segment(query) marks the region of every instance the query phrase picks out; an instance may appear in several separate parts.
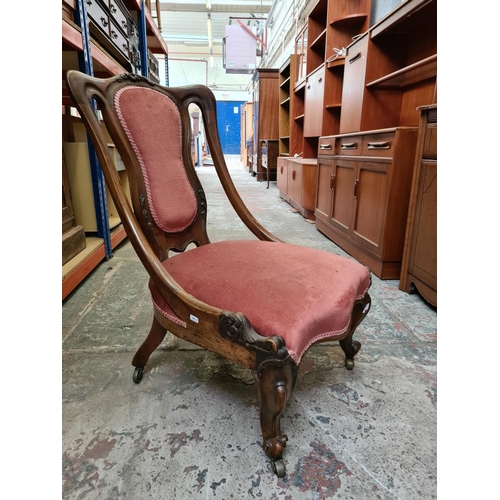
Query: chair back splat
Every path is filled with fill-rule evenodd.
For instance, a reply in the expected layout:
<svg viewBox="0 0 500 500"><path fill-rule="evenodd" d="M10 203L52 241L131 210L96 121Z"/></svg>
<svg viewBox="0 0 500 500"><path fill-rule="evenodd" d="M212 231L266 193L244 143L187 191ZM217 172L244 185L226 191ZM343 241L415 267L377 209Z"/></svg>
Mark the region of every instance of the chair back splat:
<svg viewBox="0 0 500 500"><path fill-rule="evenodd" d="M196 85L176 88L164 87L137 75L125 74L105 79L98 79L73 70L66 75L68 89L96 151L108 187L128 237L150 277L149 284L154 314L151 330L132 360L134 368L133 381L140 384L149 357L164 339L167 331L253 370L258 392L259 416L265 451L276 474L282 478L286 472L282 454L288 438L281 430L280 417L293 390L301 359L312 344L325 340L338 340L345 354L345 366L351 370L361 343L352 339L355 330L369 311L371 301L368 291L371 281L369 270L354 260L319 250L285 243L273 235L253 217L237 192L227 169L217 131L216 102L213 93L206 86ZM211 243L206 229L207 207L206 197L191 158L191 127L189 104L197 105L201 111L208 143L218 176L235 212L257 239ZM123 188L108 148L103 127L107 130L124 163L130 187L130 200ZM245 257L251 254L266 254L265 262L257 266ZM189 251L183 251L192 243L196 246Z"/></svg>

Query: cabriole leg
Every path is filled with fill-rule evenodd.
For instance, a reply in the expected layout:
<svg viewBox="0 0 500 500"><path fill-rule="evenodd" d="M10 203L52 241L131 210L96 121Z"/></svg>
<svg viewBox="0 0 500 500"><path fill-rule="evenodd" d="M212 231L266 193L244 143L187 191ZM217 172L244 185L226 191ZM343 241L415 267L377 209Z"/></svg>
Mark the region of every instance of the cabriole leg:
<svg viewBox="0 0 500 500"><path fill-rule="evenodd" d="M255 375L256 384L258 389L259 401L259 411L260 421L263 439L263 447L265 452L271 459L274 472L280 477L284 477L286 472L282 457L283 451L288 438L281 430L280 419L281 415L290 396L294 385L297 369L294 370L290 362L281 366L271 365L264 367L261 366Z"/></svg>
<svg viewBox="0 0 500 500"><path fill-rule="evenodd" d="M367 292L364 297L355 303L351 317L350 325L347 336L340 340L340 345L345 354L345 365L348 370L352 370L354 366L354 357L360 349L361 345L359 341L352 340L354 333L356 329L367 314L371 305L371 300L370 296Z"/></svg>
<svg viewBox="0 0 500 500"><path fill-rule="evenodd" d="M137 384L141 382L144 368L150 356L161 343L166 335L167 331L158 321L154 316L150 332L147 337L134 356L132 364L135 368L133 376L133 381Z"/></svg>

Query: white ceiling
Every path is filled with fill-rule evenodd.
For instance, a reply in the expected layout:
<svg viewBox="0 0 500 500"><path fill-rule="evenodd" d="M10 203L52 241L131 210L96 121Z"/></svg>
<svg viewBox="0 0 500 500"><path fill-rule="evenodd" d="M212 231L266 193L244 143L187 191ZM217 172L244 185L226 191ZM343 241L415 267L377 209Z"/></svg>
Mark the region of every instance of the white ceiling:
<svg viewBox="0 0 500 500"><path fill-rule="evenodd" d="M210 0L211 8L207 8L206 0L178 0L174 2L160 2L161 33L171 51L176 52L176 46L195 47L202 52L208 52L208 35L207 18L211 16L213 46L221 47L222 39L225 35L225 25L243 23L258 30L259 23L263 26L266 22L261 19L266 18L274 0ZM152 16L157 17L155 1L151 1Z"/></svg>

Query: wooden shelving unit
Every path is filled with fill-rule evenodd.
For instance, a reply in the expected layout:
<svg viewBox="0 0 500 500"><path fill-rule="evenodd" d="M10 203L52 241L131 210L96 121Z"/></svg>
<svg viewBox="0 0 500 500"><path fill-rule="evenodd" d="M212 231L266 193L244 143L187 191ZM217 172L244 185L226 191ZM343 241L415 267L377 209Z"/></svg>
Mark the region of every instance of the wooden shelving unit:
<svg viewBox="0 0 500 500"><path fill-rule="evenodd" d="M293 112L294 97L293 90L293 77L295 70L295 58L292 55L282 66L279 71L279 146L279 156L290 156L290 138L292 134Z"/></svg>
<svg viewBox="0 0 500 500"><path fill-rule="evenodd" d="M279 129L280 97L279 70L274 68L256 68L252 81L253 107L252 105L253 114L252 127L253 131L252 146L252 169L251 173L260 181L264 179L264 173L262 165L262 158L261 141L279 141Z"/></svg>
<svg viewBox="0 0 500 500"><path fill-rule="evenodd" d="M432 116L436 103L437 50L437 27L436 0L414 0L403 2L369 28L365 29L371 2L330 2L328 18L331 31L327 32L327 76L337 74L337 80L326 81L324 108L340 118L322 122L334 133L324 133L319 139L316 200L315 205L316 227L351 255L369 267L371 271L382 279L399 279L403 267L402 289L408 290L411 282L419 284L431 303L435 303L435 196L433 178L436 168L435 133L438 121ZM429 180L429 192L422 191L422 182L412 181L413 169L421 168ZM418 235L411 232L411 221L420 224L420 212L414 210L418 198L424 208ZM345 57L335 57L335 51L328 52L329 47L345 48ZM424 108L431 116L425 124L419 112ZM425 139L435 148L425 156ZM408 209L413 205L414 214L407 218ZM358 13L348 11L349 6L358 8ZM417 148L417 134L419 123L421 130ZM404 257L405 233L407 250ZM419 254L414 253L418 242ZM336 94L341 87L341 95Z"/></svg>
<svg viewBox="0 0 500 500"><path fill-rule="evenodd" d="M418 126L420 117L417 107L436 103L437 49L437 2L433 0L413 0L402 3L377 22L357 40L347 46L342 99L347 112L341 114L340 133L345 133L398 126Z"/></svg>

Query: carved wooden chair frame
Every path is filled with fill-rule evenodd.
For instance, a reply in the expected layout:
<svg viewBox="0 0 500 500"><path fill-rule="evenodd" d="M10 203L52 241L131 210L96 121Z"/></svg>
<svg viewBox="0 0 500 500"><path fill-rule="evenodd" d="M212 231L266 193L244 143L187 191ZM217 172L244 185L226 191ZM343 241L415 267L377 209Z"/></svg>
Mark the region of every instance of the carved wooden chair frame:
<svg viewBox="0 0 500 500"><path fill-rule="evenodd" d="M286 474L282 454L288 438L281 430L280 417L297 379L298 365L290 355L283 337L277 335L266 337L257 333L246 316L237 311L222 310L196 298L175 281L162 264L171 252L183 252L192 242L197 246L210 244L206 228L207 206L205 195L191 158L191 129L188 107L193 103L200 108L214 165L225 192L237 214L249 229L259 240L275 242L281 241L267 230L252 216L235 188L227 168L217 132L216 103L213 93L205 86L198 85L174 88L160 86L138 75L124 74L106 79L97 79L76 71L68 71L67 84L71 96L81 116L97 154L108 187L130 241L154 283L183 325L169 319L155 309L153 323L149 334L131 361L135 368L133 379L136 384L140 382L149 357L160 344L168 331L179 337L202 347L253 371L258 391L263 447L271 462L274 471L280 478ZM168 234L157 226L151 214L146 188L137 155L121 125L114 106L113 97L120 88L132 86L149 88L165 95L178 106L182 125L182 151L185 170L196 196L198 210L193 223L182 232ZM366 292L363 297L355 300L348 328L341 336L335 336L345 354L345 367L353 369L354 357L360 348L360 343L352 339L354 331L369 311L371 300ZM124 163L130 184L131 206L121 184L95 109L100 110L107 129Z"/></svg>

